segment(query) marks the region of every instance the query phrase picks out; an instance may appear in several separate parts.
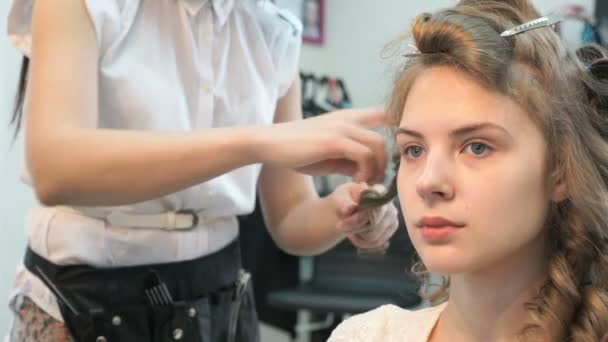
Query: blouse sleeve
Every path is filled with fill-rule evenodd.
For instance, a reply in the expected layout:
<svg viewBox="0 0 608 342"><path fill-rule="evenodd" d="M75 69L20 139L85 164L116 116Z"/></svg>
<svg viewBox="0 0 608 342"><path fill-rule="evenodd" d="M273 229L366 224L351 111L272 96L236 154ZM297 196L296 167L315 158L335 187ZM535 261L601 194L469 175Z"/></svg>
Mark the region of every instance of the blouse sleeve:
<svg viewBox="0 0 608 342"><path fill-rule="evenodd" d="M84 0L86 9L94 27L101 56L106 53L114 41L130 27L133 21L140 0ZM35 0L12 0L7 19L7 36L12 45L24 55L29 57L31 52L31 37L32 17Z"/></svg>
<svg viewBox="0 0 608 342"><path fill-rule="evenodd" d="M286 9L279 8L269 1L264 1L258 13L258 17L265 33L275 68L278 91L279 98L284 96L295 79L298 76L300 56L302 41L302 24L299 18Z"/></svg>

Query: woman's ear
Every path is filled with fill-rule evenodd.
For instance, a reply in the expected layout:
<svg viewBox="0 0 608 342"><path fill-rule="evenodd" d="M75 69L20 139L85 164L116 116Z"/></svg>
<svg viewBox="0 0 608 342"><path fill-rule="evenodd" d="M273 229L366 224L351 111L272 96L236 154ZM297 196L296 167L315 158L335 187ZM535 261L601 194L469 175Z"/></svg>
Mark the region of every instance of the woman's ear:
<svg viewBox="0 0 608 342"><path fill-rule="evenodd" d="M567 185L565 181L563 173L555 171L551 177L551 201L558 203L568 198L569 196L569 190Z"/></svg>

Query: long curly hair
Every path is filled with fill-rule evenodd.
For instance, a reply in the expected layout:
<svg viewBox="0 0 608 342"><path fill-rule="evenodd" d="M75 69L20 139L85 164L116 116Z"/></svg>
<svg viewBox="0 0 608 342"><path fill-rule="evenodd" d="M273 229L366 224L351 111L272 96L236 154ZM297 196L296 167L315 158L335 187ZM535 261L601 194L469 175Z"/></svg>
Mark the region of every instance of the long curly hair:
<svg viewBox="0 0 608 342"><path fill-rule="evenodd" d="M552 341L570 341L585 342L608 341L608 71L608 59L605 51L599 46L586 46L573 53L568 52L554 31L548 28L537 29L509 37L501 37L500 32L539 17L538 11L526 0L462 0L455 6L432 14L426 13L417 17L412 24L411 35L419 51L407 56L395 79L388 105L390 126L396 127L399 123L410 88L422 71L435 66L448 66L456 68L472 76L485 87L506 95L520 105L544 134L548 149L547 162L548 167L547 182L554 173L568 187L568 199L552 204L546 222L549 230L551 254L549 270L544 284L532 302L526 304L527 310L536 323L522 331L522 338L530 331L539 330L550 335ZM359 205L363 208L374 207L388 202L397 195L396 180L393 180L386 195L369 191L363 195ZM436 303L449 298L449 279L445 278L440 290L426 295ZM422 266L415 271L425 275L426 269ZM395 159L396 171L399 165L398 155Z"/></svg>

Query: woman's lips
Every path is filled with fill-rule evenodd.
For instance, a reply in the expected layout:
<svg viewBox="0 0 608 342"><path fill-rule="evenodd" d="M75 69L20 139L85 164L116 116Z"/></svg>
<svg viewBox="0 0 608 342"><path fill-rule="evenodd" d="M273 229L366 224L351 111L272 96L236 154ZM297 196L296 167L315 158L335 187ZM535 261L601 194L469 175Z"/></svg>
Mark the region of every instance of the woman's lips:
<svg viewBox="0 0 608 342"><path fill-rule="evenodd" d="M426 240L430 242L439 242L444 241L461 230L466 225L463 223L454 221L446 219L442 217L424 217L415 224L420 230L421 228L422 237Z"/></svg>

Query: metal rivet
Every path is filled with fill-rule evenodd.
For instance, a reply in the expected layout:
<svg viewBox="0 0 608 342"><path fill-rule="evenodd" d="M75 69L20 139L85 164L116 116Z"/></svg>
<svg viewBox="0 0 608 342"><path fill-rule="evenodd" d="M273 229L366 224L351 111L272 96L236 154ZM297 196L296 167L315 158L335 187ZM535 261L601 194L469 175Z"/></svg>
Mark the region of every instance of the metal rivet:
<svg viewBox="0 0 608 342"><path fill-rule="evenodd" d="M182 339L184 334L183 330L178 328L173 331L173 336L174 340L180 340Z"/></svg>
<svg viewBox="0 0 608 342"><path fill-rule="evenodd" d="M188 309L188 315L190 318L194 318L197 314L197 310L193 307L192 307Z"/></svg>
<svg viewBox="0 0 608 342"><path fill-rule="evenodd" d="M100 336L96 338L96 342L107 342L107 340L105 336Z"/></svg>
<svg viewBox="0 0 608 342"><path fill-rule="evenodd" d="M122 322L122 320L120 316L114 316L112 319L112 324L115 326L120 326Z"/></svg>

